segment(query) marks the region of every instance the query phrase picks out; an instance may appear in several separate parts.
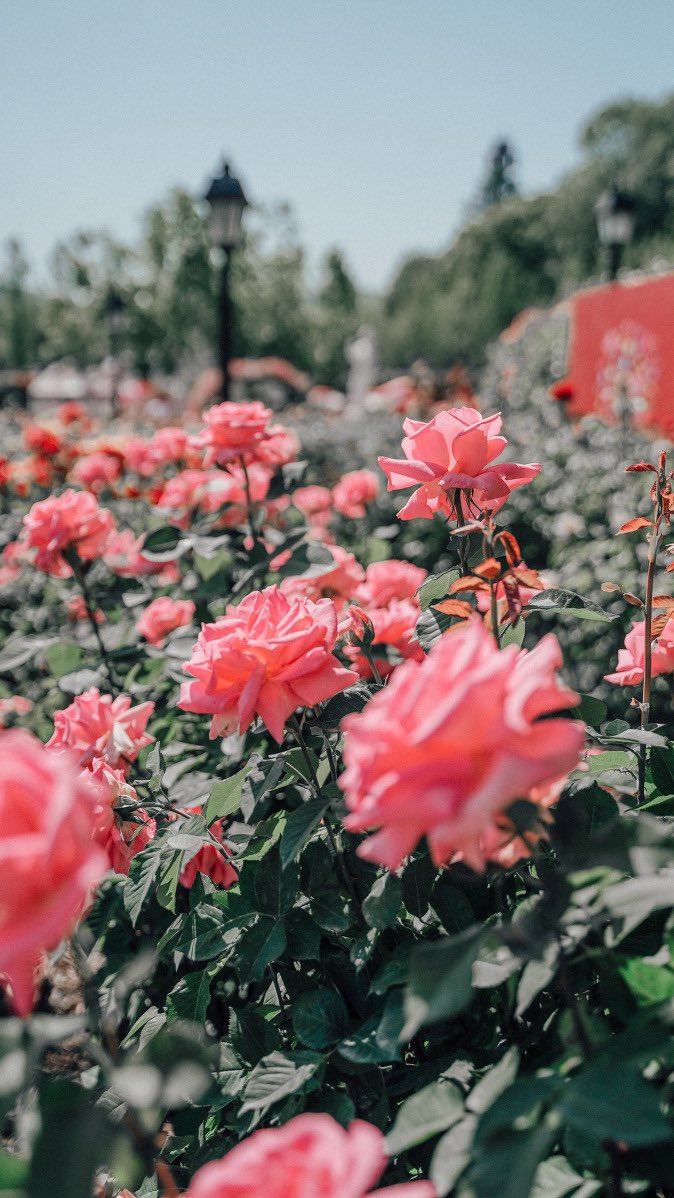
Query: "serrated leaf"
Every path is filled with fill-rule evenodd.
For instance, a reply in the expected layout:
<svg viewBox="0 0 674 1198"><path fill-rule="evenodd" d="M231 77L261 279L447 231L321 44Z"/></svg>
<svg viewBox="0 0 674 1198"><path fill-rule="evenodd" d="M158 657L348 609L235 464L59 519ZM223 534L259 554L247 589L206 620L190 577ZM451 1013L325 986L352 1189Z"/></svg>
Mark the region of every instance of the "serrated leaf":
<svg viewBox="0 0 674 1198"><path fill-rule="evenodd" d="M239 942L236 961L237 969L242 979L256 981L261 980L267 967L284 953L286 945L286 936L283 922L271 916L261 915L253 926L244 931Z"/></svg>
<svg viewBox="0 0 674 1198"><path fill-rule="evenodd" d="M128 877L124 885L123 896L124 907L129 915L134 928L145 901L153 886L158 874L161 864L161 846L157 844L152 844L132 860Z"/></svg>
<svg viewBox="0 0 674 1198"><path fill-rule="evenodd" d="M322 1057L314 1053L300 1051L293 1053L274 1052L263 1058L253 1070L250 1076L244 1092L244 1102L239 1113L244 1114L248 1111L263 1112L283 1099L303 1088L314 1076L322 1062Z"/></svg>
<svg viewBox="0 0 674 1198"><path fill-rule="evenodd" d="M307 842L320 823L326 811L332 802L332 798L318 797L305 802L289 816L280 843L280 857L283 869L296 860Z"/></svg>
<svg viewBox="0 0 674 1198"><path fill-rule="evenodd" d="M323 988L302 994L291 1006L291 1018L294 1032L300 1042L308 1048L319 1050L324 1049L335 1043L345 1035L349 1027L348 1010L340 994L334 989Z"/></svg>
<svg viewBox="0 0 674 1198"><path fill-rule="evenodd" d="M211 959L223 950L223 923L221 911L216 907L203 903L186 915L181 915L167 930L158 942L157 951L161 953L168 948L172 953L181 952L191 960L196 961Z"/></svg>
<svg viewBox="0 0 674 1198"><path fill-rule="evenodd" d="M585 598L571 591L553 588L537 593L530 598L523 612L537 612L543 614L562 614L589 621L612 623L618 619L618 615L608 613L601 607L593 601Z"/></svg>
<svg viewBox="0 0 674 1198"><path fill-rule="evenodd" d="M166 1003L166 1016L169 1023L181 1019L198 1023L203 1023L206 1017L206 1013L210 1000L210 984L211 978L208 969L189 974L180 980L167 996Z"/></svg>
<svg viewBox="0 0 674 1198"><path fill-rule="evenodd" d="M420 1027L458 1014L470 1001L472 990L472 969L481 944L482 927L474 926L455 936L445 938L434 944L417 947L411 955L409 978L404 997L405 1025L401 1034L402 1039L410 1039Z"/></svg>
<svg viewBox="0 0 674 1198"><path fill-rule="evenodd" d="M448 593L449 587L453 581L459 577L459 569L452 569L441 574L430 575L422 584L417 592L422 612L426 612L433 603L445 597Z"/></svg>
<svg viewBox="0 0 674 1198"><path fill-rule="evenodd" d="M424 1142L455 1124L464 1116L463 1098L459 1088L451 1082L440 1079L424 1087L403 1102L398 1111L393 1127L386 1137L386 1147L390 1156L396 1156Z"/></svg>
<svg viewBox="0 0 674 1198"><path fill-rule="evenodd" d="M212 788L204 813L205 823L210 826L215 820L226 818L240 810L242 790L248 773L248 764L234 775L227 779L217 781Z"/></svg>

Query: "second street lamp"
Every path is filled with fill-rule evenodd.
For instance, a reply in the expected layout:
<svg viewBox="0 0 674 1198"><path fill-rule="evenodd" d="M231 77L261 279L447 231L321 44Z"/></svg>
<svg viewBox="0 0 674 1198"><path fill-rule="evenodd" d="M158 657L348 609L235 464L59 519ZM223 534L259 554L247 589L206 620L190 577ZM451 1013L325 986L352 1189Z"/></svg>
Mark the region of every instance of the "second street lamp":
<svg viewBox="0 0 674 1198"><path fill-rule="evenodd" d="M600 195L594 206L599 239L608 252L609 270L609 278L612 283L616 280L624 248L632 239L635 220L635 204L631 197L611 186Z"/></svg>
<svg viewBox="0 0 674 1198"><path fill-rule="evenodd" d="M230 289L230 274L231 254L241 240L243 212L248 203L239 180L231 174L229 166L225 161L221 175L212 179L205 197L210 207L209 216L209 233L212 244L221 250L223 256L221 272L218 338L218 359L222 374L221 396L223 400L229 399L229 368L232 344L232 309Z"/></svg>

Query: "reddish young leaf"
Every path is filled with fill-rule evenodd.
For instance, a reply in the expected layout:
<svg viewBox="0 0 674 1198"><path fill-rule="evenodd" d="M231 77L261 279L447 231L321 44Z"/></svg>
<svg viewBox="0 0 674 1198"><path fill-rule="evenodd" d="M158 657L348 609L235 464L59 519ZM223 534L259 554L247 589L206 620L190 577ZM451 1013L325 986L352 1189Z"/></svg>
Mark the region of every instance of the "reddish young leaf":
<svg viewBox="0 0 674 1198"><path fill-rule="evenodd" d="M653 618L651 625L651 636L653 640L661 634L671 617L671 612L664 612Z"/></svg>
<svg viewBox="0 0 674 1198"><path fill-rule="evenodd" d="M652 604L653 608L668 609L674 608L674 597L665 595L655 595L652 600Z"/></svg>
<svg viewBox="0 0 674 1198"><path fill-rule="evenodd" d="M650 463L643 461L632 464L627 467L625 472L642 472L649 471L656 472L656 467Z"/></svg>
<svg viewBox="0 0 674 1198"><path fill-rule="evenodd" d="M457 579L449 586L449 594L456 594L465 592L483 590L487 584L477 577L469 576L468 577Z"/></svg>
<svg viewBox="0 0 674 1198"><path fill-rule="evenodd" d="M652 527L652 521L645 517L641 516L628 521L618 529L618 535L635 531L647 527Z"/></svg>
<svg viewBox="0 0 674 1198"><path fill-rule="evenodd" d="M491 557L474 568L474 574L481 578L486 578L490 580L494 580L499 578L501 573L501 568L500 564L496 558Z"/></svg>
<svg viewBox="0 0 674 1198"><path fill-rule="evenodd" d="M456 599L445 599L431 605L433 609L442 613L462 619L470 618L474 613L474 609L470 603Z"/></svg>
<svg viewBox="0 0 674 1198"><path fill-rule="evenodd" d="M630 592L624 592L623 597L628 604L633 606L642 607L644 606L643 601L637 596Z"/></svg>
<svg viewBox="0 0 674 1198"><path fill-rule="evenodd" d="M521 551L518 543L514 535L507 531L501 531L495 539L503 545L508 563L512 567L518 565L521 561Z"/></svg>

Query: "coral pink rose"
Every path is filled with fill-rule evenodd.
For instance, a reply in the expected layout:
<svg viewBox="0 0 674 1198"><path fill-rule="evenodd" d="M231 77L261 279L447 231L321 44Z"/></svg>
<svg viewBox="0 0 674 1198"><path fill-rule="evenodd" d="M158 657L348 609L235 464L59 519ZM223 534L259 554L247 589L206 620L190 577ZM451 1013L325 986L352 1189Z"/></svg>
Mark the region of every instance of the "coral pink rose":
<svg viewBox="0 0 674 1198"><path fill-rule="evenodd" d="M239 403L229 401L213 406L204 413L205 430L189 440L192 448L205 450L204 466L223 465L237 458L251 459L260 443L266 436L272 411L258 401Z"/></svg>
<svg viewBox="0 0 674 1198"><path fill-rule="evenodd" d="M380 608L385 607L394 600L412 599L427 577L427 571L408 562L395 559L371 563L366 569L364 581L358 586L355 592L356 602L366 608Z"/></svg>
<svg viewBox="0 0 674 1198"><path fill-rule="evenodd" d="M23 439L27 449L41 456L53 456L59 453L63 444L61 437L51 430L42 426L32 424L26 426L23 432Z"/></svg>
<svg viewBox="0 0 674 1198"><path fill-rule="evenodd" d="M120 477L121 471L121 463L119 457L101 451L97 451L79 458L70 473L70 478L95 494L108 487Z"/></svg>
<svg viewBox="0 0 674 1198"><path fill-rule="evenodd" d="M109 766L127 768L136 758L143 747L153 742L154 738L146 732L147 723L154 710L154 702L145 702L133 708L129 695L121 695L114 699L109 695L101 695L97 688L92 688L75 698L69 706L54 713L54 731L46 747L55 750L67 749L77 756L82 766L90 767L95 757L102 757Z"/></svg>
<svg viewBox="0 0 674 1198"><path fill-rule="evenodd" d="M115 521L112 513L99 507L97 500L91 493L71 490L66 490L59 496L52 496L34 504L23 520L22 543L34 552L34 565L45 572L60 578L70 577L73 571L63 555L65 550L74 550L82 560L93 560L101 557L115 528Z"/></svg>
<svg viewBox="0 0 674 1198"><path fill-rule="evenodd" d="M540 473L539 464L491 463L506 447L507 439L499 435L502 421L499 413L483 419L474 408L458 407L440 413L427 423L406 418L403 425L406 436L401 443L406 459L400 460L379 457L379 464L388 477L388 491L414 486L418 488L397 515L401 519L432 518L438 511L446 517L460 520L500 509L512 490L529 482Z"/></svg>
<svg viewBox="0 0 674 1198"><path fill-rule="evenodd" d="M319 574L308 577L290 577L283 580L280 587L285 595L303 596L315 601L321 598L332 598L339 608L349 599L353 597L358 587L364 579L365 572L354 556L340 546L332 545L329 550L332 556L334 565L326 564L323 571Z"/></svg>
<svg viewBox="0 0 674 1198"><path fill-rule="evenodd" d="M137 631L149 643L155 645L162 645L170 632L176 629L190 624L195 612L195 603L190 600L174 600L167 596L161 596L152 601L145 610L136 624Z"/></svg>
<svg viewBox="0 0 674 1198"><path fill-rule="evenodd" d="M424 662L407 661L394 672L388 686L373 697L362 712L343 720L346 737L344 756L346 770L340 781L350 813L344 823L350 831L381 830L359 847L359 855L395 869L426 835L434 864L440 866L459 856L475 869L484 869L495 827L500 829L505 811L515 800L528 797L533 788L551 781L576 766L584 740L584 725L566 718L539 718L575 705L577 696L559 684L554 673L562 664L558 641L550 633L529 653L512 645L501 651L477 616L440 639Z"/></svg>
<svg viewBox="0 0 674 1198"><path fill-rule="evenodd" d="M359 518L365 516L367 505L377 498L379 490L379 482L377 476L369 470L358 470L346 473L333 489L332 494L335 509L348 518Z"/></svg>
<svg viewBox="0 0 674 1198"><path fill-rule="evenodd" d="M308 485L297 489L292 494L292 503L307 517L314 517L320 514L330 513L332 508L332 492L328 487L317 485Z"/></svg>
<svg viewBox="0 0 674 1198"><path fill-rule="evenodd" d="M382 679L391 674L397 663L388 657L385 649L386 645L401 659L424 660L425 654L419 642L412 640L421 611L419 603L411 599L393 600L386 608L374 608L364 613L370 621L373 637L370 646L370 651ZM354 645L346 645L344 649L345 655L362 678L369 678L373 675L370 663L360 648Z"/></svg>
<svg viewBox="0 0 674 1198"><path fill-rule="evenodd" d="M91 422L84 407L76 401L66 401L59 406L56 411L56 417L62 425L67 427L75 423L79 423L84 428L90 427Z"/></svg>
<svg viewBox="0 0 674 1198"><path fill-rule="evenodd" d="M644 671L645 637L645 622L641 621L633 626L626 636L624 647L618 651L618 663L616 672L606 675L604 680L624 686L637 686L643 681ZM674 672L674 619L670 617L658 638L653 641L651 655L651 677Z"/></svg>
<svg viewBox="0 0 674 1198"><path fill-rule="evenodd" d="M76 766L67 754L51 754L33 735L18 729L0 733L0 963L0 972L11 983L13 1008L23 1017L30 1012L34 995L36 971L43 951L53 949L64 936L68 936L90 900L92 890L106 872L107 862L103 851L93 838L95 819L92 785L81 783Z"/></svg>
<svg viewBox="0 0 674 1198"><path fill-rule="evenodd" d="M255 447L253 452L255 460L271 467L280 467L296 460L300 447L299 439L294 431L281 425L273 425L267 430L267 434Z"/></svg>
<svg viewBox="0 0 674 1198"><path fill-rule="evenodd" d="M94 783L95 819L94 838L106 853L109 868L119 874L128 875L131 860L152 840L156 830L156 824L139 805L135 788L126 781L123 771L109 766L104 758L94 758L90 768L82 771L80 777L85 783L93 778Z"/></svg>
<svg viewBox="0 0 674 1198"><path fill-rule="evenodd" d="M229 855L229 850L223 839L223 820L217 820L210 825L210 834L223 844L224 853L219 851L214 844L205 844L190 861L185 864L179 879L181 884L189 890L194 884L198 873L202 873L211 879L213 883L227 889L238 880L237 872L227 859ZM202 806L197 806L186 809L188 813L196 815L201 814Z"/></svg>
<svg viewBox="0 0 674 1198"><path fill-rule="evenodd" d="M286 596L274 585L260 592L252 592L216 622L204 625L190 660L183 668L195 679L182 685L178 706L184 710L213 715L210 738L248 729L255 715L261 718L277 742L282 742L286 722L298 707L316 705L344 689L357 679L357 675L343 667L333 653L337 636L337 613L331 600L310 601L302 597Z"/></svg>
<svg viewBox="0 0 674 1198"><path fill-rule="evenodd" d="M184 1198L365 1198L384 1172L388 1160L382 1131L367 1123L356 1119L346 1130L329 1115L305 1113L297 1116L278 1128L259 1130L235 1147L222 1160L209 1162L197 1171ZM436 1191L431 1182L402 1183L376 1192L391 1198L434 1198Z"/></svg>

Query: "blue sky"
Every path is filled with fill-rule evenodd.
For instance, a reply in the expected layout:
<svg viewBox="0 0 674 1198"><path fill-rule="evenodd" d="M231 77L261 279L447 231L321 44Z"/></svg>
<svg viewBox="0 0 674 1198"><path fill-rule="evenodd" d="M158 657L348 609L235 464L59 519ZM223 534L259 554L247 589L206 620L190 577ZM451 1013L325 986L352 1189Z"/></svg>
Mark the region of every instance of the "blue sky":
<svg viewBox="0 0 674 1198"><path fill-rule="evenodd" d="M674 2L668 0L369 0L34 0L0 0L0 164L0 240L18 234L39 271L56 239L82 227L105 227L127 239L138 234L141 212L176 183L200 190L225 150L254 200L290 199L312 263L332 244L342 247L360 286L381 289L407 251L442 249L460 223L483 170L486 152L495 139L508 137L518 153L520 184L526 192L548 188L578 160L577 134L585 118L609 99L628 95L657 99L674 90Z"/></svg>

